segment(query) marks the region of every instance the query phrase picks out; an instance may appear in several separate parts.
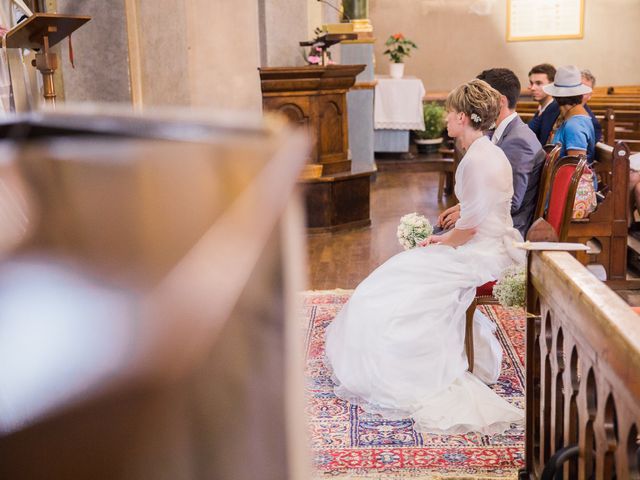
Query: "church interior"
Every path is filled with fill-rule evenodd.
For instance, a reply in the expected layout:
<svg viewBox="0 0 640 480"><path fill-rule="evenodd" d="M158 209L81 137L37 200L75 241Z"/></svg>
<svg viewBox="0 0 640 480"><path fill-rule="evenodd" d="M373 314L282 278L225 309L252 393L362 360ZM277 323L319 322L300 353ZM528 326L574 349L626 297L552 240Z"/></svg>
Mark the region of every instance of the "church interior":
<svg viewBox="0 0 640 480"><path fill-rule="evenodd" d="M640 479L640 29L640 1L636 0L163 0L1 0L0 5L0 327L0 480L200 480ZM414 413L394 416L370 408L368 396L342 397L339 354L329 352L329 338L360 302L371 326L385 298L400 298L397 308L426 309L450 292L421 296L415 307L393 282L383 292L357 297L387 265L423 250L466 259L459 275L475 276L454 299L455 313L437 313L454 334L463 372L522 417L498 430L429 428ZM470 214L467 172L476 145L463 139L473 134L510 167L507 229L502 252L518 270L495 275L459 253L468 245L451 243ZM465 111L455 94L479 85L497 98L491 127L480 129L478 114ZM354 351L353 365L385 360L383 348L366 357L366 342L393 335L374 326L349 334L339 348ZM441 341L398 334L394 355L417 362L391 376L440 368L407 351ZM436 259L417 270L415 282L446 283L459 263ZM488 344L497 352L495 379L481 379ZM513 125L523 128L535 145L506 146ZM430 414L467 415L463 407L426 402ZM583 118L580 143L567 133L576 116ZM481 223L469 235L485 235ZM480 315L490 332L478 329Z"/></svg>

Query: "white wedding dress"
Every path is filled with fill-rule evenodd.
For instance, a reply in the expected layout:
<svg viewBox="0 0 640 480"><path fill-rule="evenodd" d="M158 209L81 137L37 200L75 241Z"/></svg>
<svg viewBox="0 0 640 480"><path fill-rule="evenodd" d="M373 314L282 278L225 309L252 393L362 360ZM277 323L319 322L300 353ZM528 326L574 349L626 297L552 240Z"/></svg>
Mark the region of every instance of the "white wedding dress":
<svg viewBox="0 0 640 480"><path fill-rule="evenodd" d="M479 312L474 315L475 374L469 373L464 347L465 313L475 295L476 287L497 278L503 269L512 263L524 261L524 253L513 247L513 240L522 241L521 235L511 226L510 205L513 192L511 167L502 150L484 136L472 143L457 169L455 193L460 201L461 215L455 227L463 229L476 228L476 233L468 243L456 248L440 245L415 248L394 256L369 275L357 288L348 302L328 327L326 335L326 361L333 374L336 396L360 405L366 411L380 414L389 419L413 418L417 431L439 433L463 433L473 431L489 434L504 432L511 424L523 422L523 412L494 393L485 383L495 383L500 371L502 352L494 333L493 324Z"/></svg>

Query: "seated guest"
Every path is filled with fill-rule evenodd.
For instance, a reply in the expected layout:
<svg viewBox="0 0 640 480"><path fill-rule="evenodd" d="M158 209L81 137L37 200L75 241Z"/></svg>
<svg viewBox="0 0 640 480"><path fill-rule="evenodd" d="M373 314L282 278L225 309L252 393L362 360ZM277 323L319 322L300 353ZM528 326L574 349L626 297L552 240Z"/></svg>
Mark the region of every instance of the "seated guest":
<svg viewBox="0 0 640 480"><path fill-rule="evenodd" d="M593 124L589 115L583 105L583 94L592 92L591 88L581 83L581 75L577 67L570 65L560 67L553 83L543 86L545 93L552 96L559 109L559 122L557 130L553 134L552 143L562 143L560 156L586 154L591 165L595 151L595 136Z"/></svg>
<svg viewBox="0 0 640 480"><path fill-rule="evenodd" d="M595 115L588 106L587 103L590 99L593 93L588 93L583 96L583 104L587 112L590 116L594 127L596 142L601 141L602 137L602 128L598 120ZM583 84L589 87L593 90L596 84L596 80L592 73L587 69L581 70L581 80Z"/></svg>
<svg viewBox="0 0 640 480"><path fill-rule="evenodd" d="M556 125L557 129L553 133L552 143L560 143L562 147L560 156L583 154L587 156L589 165L593 162L596 142L593 124L591 119L583 104L583 95L592 92L591 88L582 84L580 70L573 65L558 67L554 82L543 87L544 92L552 96L559 109L559 116ZM574 218L583 218L589 215L597 206L595 192L597 187L595 175L590 171L580 181L574 207Z"/></svg>
<svg viewBox="0 0 640 480"><path fill-rule="evenodd" d="M545 157L545 153L535 135L520 118L515 110L520 93L521 86L517 77L511 70L504 68L494 68L482 72L477 78L483 80L500 93L500 109L496 122L496 127L491 138L493 143L502 149L511 165L513 181L513 194L510 211L514 227L521 233L524 238L532 222L536 203L541 170ZM442 226L448 228L454 225L460 215L459 210L456 206L444 212L439 219Z"/></svg>
<svg viewBox="0 0 640 480"><path fill-rule="evenodd" d="M553 82L556 74L556 68L549 64L541 64L533 67L529 73L529 86L533 99L539 103L538 110L531 121L529 122L529 126L533 131L542 145L552 143L552 133L559 116L560 110L558 105L551 96L545 93L544 86ZM585 109L591 118L594 128L596 141L599 141L602 135L602 129L598 120L590 109L587 106ZM585 75L581 77L581 81L592 89L595 84L595 79L589 71L585 70ZM590 98L590 93L585 102Z"/></svg>
<svg viewBox="0 0 640 480"><path fill-rule="evenodd" d="M544 91L543 87L554 81L556 70L554 66L546 63L533 66L528 75L529 81L529 89L534 100L539 103L538 110L529 124L530 129L534 132L539 141L543 145L549 143L549 137L553 126L558 116L559 111L557 104L553 104L553 98Z"/></svg>

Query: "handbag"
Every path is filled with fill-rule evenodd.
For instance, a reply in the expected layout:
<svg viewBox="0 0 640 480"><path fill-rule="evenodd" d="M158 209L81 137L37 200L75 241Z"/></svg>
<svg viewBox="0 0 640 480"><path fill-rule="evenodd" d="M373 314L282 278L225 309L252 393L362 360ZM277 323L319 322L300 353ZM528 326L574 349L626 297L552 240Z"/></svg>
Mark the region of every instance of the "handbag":
<svg viewBox="0 0 640 480"><path fill-rule="evenodd" d="M588 217L597 207L596 190L594 184L594 173L587 168L582 175L578 183L575 200L573 207L573 219L583 219Z"/></svg>

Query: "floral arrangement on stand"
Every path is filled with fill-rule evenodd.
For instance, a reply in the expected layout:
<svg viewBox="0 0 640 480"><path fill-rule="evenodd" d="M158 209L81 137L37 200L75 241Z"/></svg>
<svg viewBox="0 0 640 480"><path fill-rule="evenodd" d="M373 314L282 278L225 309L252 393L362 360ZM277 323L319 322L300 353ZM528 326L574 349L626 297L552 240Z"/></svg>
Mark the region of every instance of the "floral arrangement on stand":
<svg viewBox="0 0 640 480"><path fill-rule="evenodd" d="M406 250L416 247L418 243L431 236L433 232L433 228L428 219L414 212L403 216L400 220L400 223L397 228L397 237L401 246Z"/></svg>
<svg viewBox="0 0 640 480"><path fill-rule="evenodd" d="M310 65L323 65L323 47L326 44L320 40L321 34L322 36L324 32L321 28L317 28L313 31L316 36L313 41L318 43L314 43L311 47L310 46L308 51L303 50L303 56L306 62ZM326 65L336 64L331 58L331 52L326 48Z"/></svg>
<svg viewBox="0 0 640 480"><path fill-rule="evenodd" d="M418 47L413 41L406 39L402 33L397 33L390 36L385 43L388 48L383 53L389 56L392 63L403 63L404 57L410 56L411 49L417 49Z"/></svg>
<svg viewBox="0 0 640 480"><path fill-rule="evenodd" d="M304 56L306 62L310 65L322 65L322 54L323 56L322 47L314 45L310 47L308 52ZM327 53L327 59L326 64L332 64L336 63L331 59L331 52L327 50L326 55Z"/></svg>
<svg viewBox="0 0 640 480"><path fill-rule="evenodd" d="M406 39L402 33L397 33L390 36L385 43L388 48L383 53L389 56L391 62L389 66L389 73L392 78L399 79L403 77L404 73L404 65L403 61L405 57L410 56L411 49L418 48L416 44L413 41Z"/></svg>
<svg viewBox="0 0 640 480"><path fill-rule="evenodd" d="M524 307L525 303L526 283L526 276L525 267L521 265L513 265L506 268L502 273L501 277L496 283L493 288L493 295L503 307Z"/></svg>

